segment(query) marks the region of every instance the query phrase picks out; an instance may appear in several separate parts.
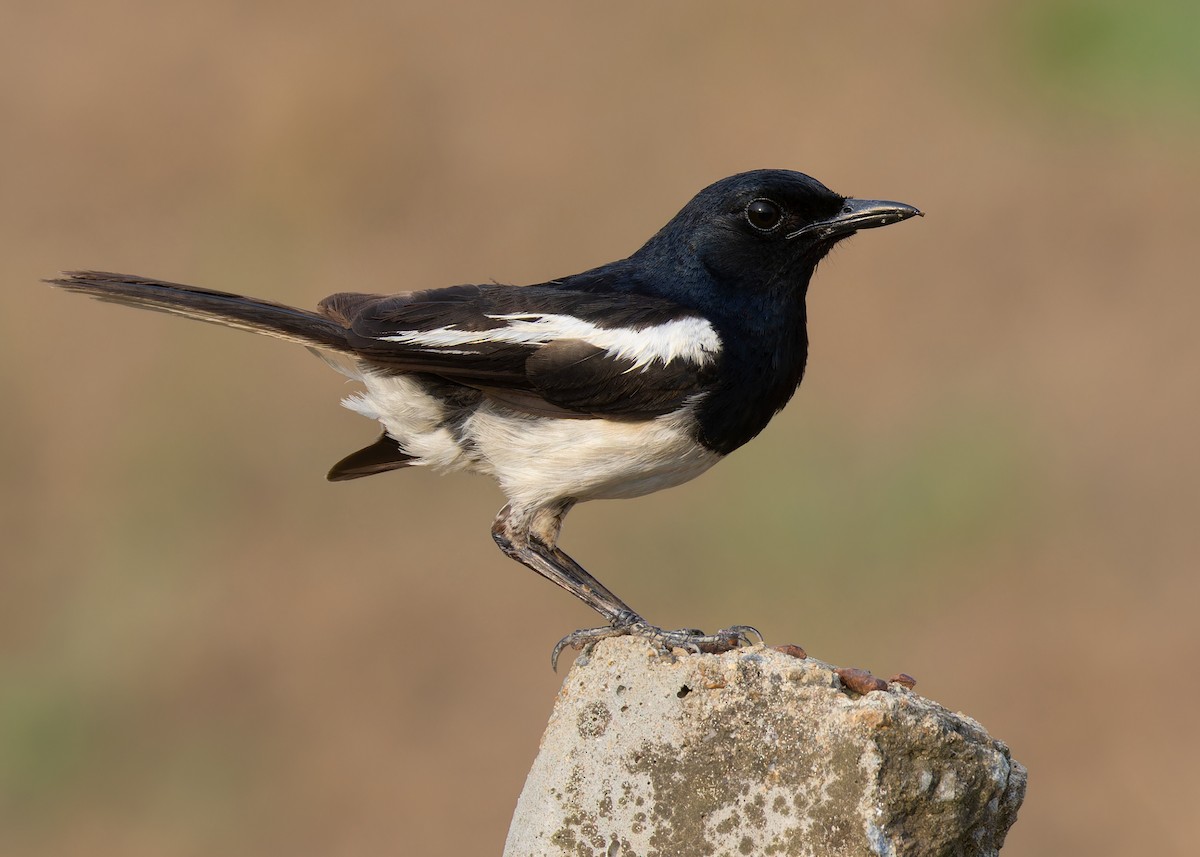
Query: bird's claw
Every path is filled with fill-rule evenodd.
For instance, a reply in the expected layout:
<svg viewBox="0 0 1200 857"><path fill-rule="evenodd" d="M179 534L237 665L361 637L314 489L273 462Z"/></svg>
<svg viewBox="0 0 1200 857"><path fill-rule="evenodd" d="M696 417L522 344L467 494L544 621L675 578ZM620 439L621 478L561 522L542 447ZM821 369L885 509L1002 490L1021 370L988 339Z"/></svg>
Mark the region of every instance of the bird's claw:
<svg viewBox="0 0 1200 857"><path fill-rule="evenodd" d="M631 632L626 628L618 628L611 626L606 626L595 628L577 630L563 637L554 647L551 656L552 669L557 672L557 661L562 650L569 647L578 650L593 645L600 640L624 634Z"/></svg>
<svg viewBox="0 0 1200 857"><path fill-rule="evenodd" d="M752 645L753 641L747 635L752 634L757 637L759 643L765 643L765 637L755 626L747 625L734 625L716 632L719 634L735 634L745 645Z"/></svg>
<svg viewBox="0 0 1200 857"><path fill-rule="evenodd" d="M580 650L593 645L603 639L627 635L642 637L663 652L668 652L677 647L696 654L717 654L732 650L743 645L754 645L750 635L755 635L761 643L764 635L751 625L735 625L707 635L701 629L689 628L667 630L651 625L639 617L631 617L626 621L608 626L577 630L567 635L556 644L551 655L552 668L556 671L558 657L565 648Z"/></svg>

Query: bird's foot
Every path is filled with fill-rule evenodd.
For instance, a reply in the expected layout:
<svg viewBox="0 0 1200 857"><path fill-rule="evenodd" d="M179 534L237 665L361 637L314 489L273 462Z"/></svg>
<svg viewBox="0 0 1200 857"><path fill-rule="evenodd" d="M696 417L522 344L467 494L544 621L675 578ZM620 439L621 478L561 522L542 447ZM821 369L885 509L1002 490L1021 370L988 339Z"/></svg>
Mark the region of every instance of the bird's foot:
<svg viewBox="0 0 1200 857"><path fill-rule="evenodd" d="M682 648L695 653L720 653L753 643L749 635L754 634L761 643L764 637L755 627L747 625L735 625L707 635L700 629L689 628L666 630L650 624L635 614L621 617L610 626L577 630L569 634L557 643L553 650L551 658L552 667L556 672L558 656L567 647L578 650L590 647L601 640L618 636L630 635L644 638L662 652L669 652L675 648Z"/></svg>

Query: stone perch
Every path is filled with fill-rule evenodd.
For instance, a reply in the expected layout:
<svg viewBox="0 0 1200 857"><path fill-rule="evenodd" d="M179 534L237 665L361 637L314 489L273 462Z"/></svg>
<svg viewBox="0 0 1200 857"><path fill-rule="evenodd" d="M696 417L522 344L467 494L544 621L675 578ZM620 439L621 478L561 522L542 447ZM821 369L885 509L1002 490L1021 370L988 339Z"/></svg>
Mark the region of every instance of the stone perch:
<svg viewBox="0 0 1200 857"><path fill-rule="evenodd" d="M504 853L508 857L670 857L760 855L904 855L972 857L997 854L1024 798L1027 771L973 719L954 713L894 682L873 691L871 677L758 645L719 655L658 655L643 641L625 636L601 642L588 657L578 659L565 680L515 812Z"/></svg>

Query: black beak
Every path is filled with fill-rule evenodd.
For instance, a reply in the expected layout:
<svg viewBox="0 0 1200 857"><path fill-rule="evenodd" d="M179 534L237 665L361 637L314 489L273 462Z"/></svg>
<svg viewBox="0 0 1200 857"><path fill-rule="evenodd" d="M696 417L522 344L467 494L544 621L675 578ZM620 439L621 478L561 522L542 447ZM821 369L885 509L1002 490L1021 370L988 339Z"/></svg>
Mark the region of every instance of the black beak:
<svg viewBox="0 0 1200 857"><path fill-rule="evenodd" d="M836 216L809 224L787 235L788 239L804 235L814 235L819 239L845 236L862 229L874 228L892 224L917 216L923 216L923 212L912 206L897 202L877 200L846 199L842 209Z"/></svg>

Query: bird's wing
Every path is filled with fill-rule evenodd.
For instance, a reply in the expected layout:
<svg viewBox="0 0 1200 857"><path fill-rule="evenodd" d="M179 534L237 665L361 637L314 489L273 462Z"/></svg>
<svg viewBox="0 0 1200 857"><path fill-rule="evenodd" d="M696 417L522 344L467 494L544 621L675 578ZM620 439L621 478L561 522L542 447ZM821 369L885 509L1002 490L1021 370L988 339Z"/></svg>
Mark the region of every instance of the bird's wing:
<svg viewBox="0 0 1200 857"><path fill-rule="evenodd" d="M694 312L664 300L629 294L576 292L551 287L459 286L387 297L347 294L335 295L321 303L324 314L348 325L350 345L363 361L379 371L430 373L481 390L498 399L523 410L567 415L642 418L670 412L704 389L718 361L722 343L710 323Z"/></svg>

